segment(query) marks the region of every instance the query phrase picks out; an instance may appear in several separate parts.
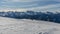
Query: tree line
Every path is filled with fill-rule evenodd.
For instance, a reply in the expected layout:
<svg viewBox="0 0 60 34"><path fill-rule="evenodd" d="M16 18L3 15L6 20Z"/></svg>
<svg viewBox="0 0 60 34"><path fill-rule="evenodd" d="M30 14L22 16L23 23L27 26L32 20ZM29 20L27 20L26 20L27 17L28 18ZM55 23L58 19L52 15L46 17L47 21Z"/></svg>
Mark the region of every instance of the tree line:
<svg viewBox="0 0 60 34"><path fill-rule="evenodd" d="M0 16L5 17L7 17L19 19L28 19L37 20L41 20L54 22L60 23L60 13L55 13L49 12L43 13L44 12L39 12L35 11L37 12L32 11L20 12L15 11L17 12L9 11L7 12L0 12Z"/></svg>

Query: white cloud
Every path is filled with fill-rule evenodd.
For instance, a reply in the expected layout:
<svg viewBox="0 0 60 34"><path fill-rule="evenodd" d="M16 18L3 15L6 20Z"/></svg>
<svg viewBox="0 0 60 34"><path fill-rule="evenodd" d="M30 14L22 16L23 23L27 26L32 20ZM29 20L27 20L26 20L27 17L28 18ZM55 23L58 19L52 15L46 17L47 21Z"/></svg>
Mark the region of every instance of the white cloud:
<svg viewBox="0 0 60 34"><path fill-rule="evenodd" d="M28 2L39 1L60 1L60 0L12 0L10 1L21 2Z"/></svg>
<svg viewBox="0 0 60 34"><path fill-rule="evenodd" d="M44 11L48 11L46 10L51 11L53 11L51 12L57 11L57 7L60 7L60 4L54 4L56 5L52 5L42 6L29 8L18 8L10 9L12 8L3 9L7 11L8 10L17 11L15 10L20 11L25 11L29 10L38 11L42 11L40 10ZM59 8L58 10L60 10Z"/></svg>
<svg viewBox="0 0 60 34"><path fill-rule="evenodd" d="M27 10L39 10L43 9L43 10L52 8L59 7L60 7L60 4L54 4L56 5L51 5L41 6L37 7L27 8ZM30 2L41 1L60 1L60 0L3 0L5 1L1 3L8 3L10 4L11 2L24 2L22 3L26 2ZM31 4L30 4L22 6L20 7L24 7L35 6L37 5L37 3L33 4L35 3ZM3 5L1 5L9 8L14 7L15 7L15 6ZM23 10L22 8L21 10ZM24 10L26 10L25 8ZM18 6L16 6L16 7L17 7ZM9 2L10 2L10 3L9 3Z"/></svg>
<svg viewBox="0 0 60 34"><path fill-rule="evenodd" d="M41 1L39 0L5 0L3 1L10 2L30 2L37 1Z"/></svg>

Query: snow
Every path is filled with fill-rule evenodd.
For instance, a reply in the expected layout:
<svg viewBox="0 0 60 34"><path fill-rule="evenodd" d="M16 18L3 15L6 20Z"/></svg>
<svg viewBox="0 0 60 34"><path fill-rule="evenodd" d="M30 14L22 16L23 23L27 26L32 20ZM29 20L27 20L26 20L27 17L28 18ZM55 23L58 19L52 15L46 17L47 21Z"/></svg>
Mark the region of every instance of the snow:
<svg viewBox="0 0 60 34"><path fill-rule="evenodd" d="M16 19L10 18L0 17L0 34L60 34L60 24L51 22L41 21L35 20L23 19Z"/></svg>

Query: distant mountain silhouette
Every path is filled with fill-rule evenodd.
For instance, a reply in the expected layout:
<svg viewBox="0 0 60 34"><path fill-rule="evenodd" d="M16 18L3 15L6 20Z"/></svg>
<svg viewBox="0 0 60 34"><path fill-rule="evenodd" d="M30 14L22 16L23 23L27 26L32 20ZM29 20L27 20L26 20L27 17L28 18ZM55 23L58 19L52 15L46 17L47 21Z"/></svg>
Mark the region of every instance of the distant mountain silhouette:
<svg viewBox="0 0 60 34"><path fill-rule="evenodd" d="M21 12L17 12L10 11L6 12L0 12L0 16L3 17L7 17L19 19L28 19L37 20L41 20L54 22L60 23L60 13L56 13L56 14L51 12L47 12L45 13L41 12L37 12L36 10L36 12L32 11Z"/></svg>

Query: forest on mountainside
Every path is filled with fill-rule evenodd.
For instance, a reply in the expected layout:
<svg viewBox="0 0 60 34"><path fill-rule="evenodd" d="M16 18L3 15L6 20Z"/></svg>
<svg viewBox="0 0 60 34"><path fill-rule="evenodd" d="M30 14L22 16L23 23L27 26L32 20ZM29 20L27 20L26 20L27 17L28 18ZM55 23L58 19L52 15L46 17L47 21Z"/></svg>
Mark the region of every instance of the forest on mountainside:
<svg viewBox="0 0 60 34"><path fill-rule="evenodd" d="M23 12L19 12L15 11L17 12L9 11L7 12L0 12L0 16L2 17L6 17L18 19L29 19L36 20L40 20L47 21L60 23L60 13L55 13L49 12L43 13L45 12L39 12L35 11L37 12L33 11L29 11Z"/></svg>

